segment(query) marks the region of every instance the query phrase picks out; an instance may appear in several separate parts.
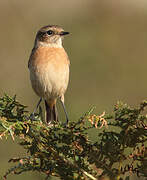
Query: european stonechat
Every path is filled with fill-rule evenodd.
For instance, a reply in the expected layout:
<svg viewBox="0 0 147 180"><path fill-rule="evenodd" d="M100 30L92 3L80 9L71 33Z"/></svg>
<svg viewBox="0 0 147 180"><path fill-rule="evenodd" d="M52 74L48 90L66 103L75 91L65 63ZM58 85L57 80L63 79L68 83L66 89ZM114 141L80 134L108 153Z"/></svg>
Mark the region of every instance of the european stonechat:
<svg viewBox="0 0 147 180"><path fill-rule="evenodd" d="M47 25L49 26L42 27L37 33L35 40L34 46L31 53L29 60L28 65L30 72L30 78L33 90L34 90L37 95L41 98L39 102L44 98L46 110L46 122L49 124L58 120L56 107L56 103L57 99L60 99L64 109L64 111L66 115L66 120L68 124L68 118L64 103L64 95L68 85L69 79L69 68L70 62L66 52L63 47L62 44L62 40L65 35L69 34L69 32L65 32L60 26L54 25Z"/></svg>

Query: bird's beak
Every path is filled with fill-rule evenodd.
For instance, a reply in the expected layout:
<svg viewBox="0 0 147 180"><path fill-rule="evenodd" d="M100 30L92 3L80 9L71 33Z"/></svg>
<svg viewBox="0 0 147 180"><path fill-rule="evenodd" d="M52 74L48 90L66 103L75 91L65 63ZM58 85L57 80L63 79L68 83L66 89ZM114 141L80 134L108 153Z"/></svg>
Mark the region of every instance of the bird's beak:
<svg viewBox="0 0 147 180"><path fill-rule="evenodd" d="M62 31L60 34L60 36L68 35L70 33L68 32Z"/></svg>

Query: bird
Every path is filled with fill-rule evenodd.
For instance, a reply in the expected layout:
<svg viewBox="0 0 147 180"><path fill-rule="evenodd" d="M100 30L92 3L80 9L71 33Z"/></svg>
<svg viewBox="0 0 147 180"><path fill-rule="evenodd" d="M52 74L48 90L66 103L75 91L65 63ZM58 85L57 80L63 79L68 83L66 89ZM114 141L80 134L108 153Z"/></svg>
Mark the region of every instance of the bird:
<svg viewBox="0 0 147 180"><path fill-rule="evenodd" d="M67 89L69 81L69 70L70 62L67 54L62 44L62 40L63 40L65 36L69 34L70 33L66 31L65 32L63 28L57 25L46 25L48 26L41 27L37 32L34 44L28 63L28 67L30 72L30 78L32 87L35 92L40 98L39 103L38 101L37 107L38 107L42 99L43 99L45 103L46 115L46 123L49 124L55 123L58 121L58 117L56 105L58 99L59 99L63 107L65 113L66 119L66 124L68 124L69 119L67 113L64 102L64 95Z"/></svg>

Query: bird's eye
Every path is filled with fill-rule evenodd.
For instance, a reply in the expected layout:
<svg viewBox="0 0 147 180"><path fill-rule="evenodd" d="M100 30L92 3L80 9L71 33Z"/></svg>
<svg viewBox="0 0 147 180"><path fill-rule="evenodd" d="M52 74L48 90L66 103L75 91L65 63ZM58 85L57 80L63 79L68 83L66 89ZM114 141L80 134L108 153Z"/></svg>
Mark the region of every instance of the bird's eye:
<svg viewBox="0 0 147 180"><path fill-rule="evenodd" d="M54 33L52 32L54 31L51 30L47 31L47 33L48 35L52 35Z"/></svg>

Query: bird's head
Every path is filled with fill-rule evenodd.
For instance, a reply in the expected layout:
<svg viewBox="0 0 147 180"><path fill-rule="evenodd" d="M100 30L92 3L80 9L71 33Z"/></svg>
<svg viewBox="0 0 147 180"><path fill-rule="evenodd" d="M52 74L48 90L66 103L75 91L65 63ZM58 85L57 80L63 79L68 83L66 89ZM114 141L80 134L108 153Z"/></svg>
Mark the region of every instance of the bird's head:
<svg viewBox="0 0 147 180"><path fill-rule="evenodd" d="M35 46L40 46L55 47L59 48L62 47L62 40L65 35L69 34L69 32L65 32L60 26L54 25L47 25L49 26L45 26L40 29L37 33L35 41Z"/></svg>

